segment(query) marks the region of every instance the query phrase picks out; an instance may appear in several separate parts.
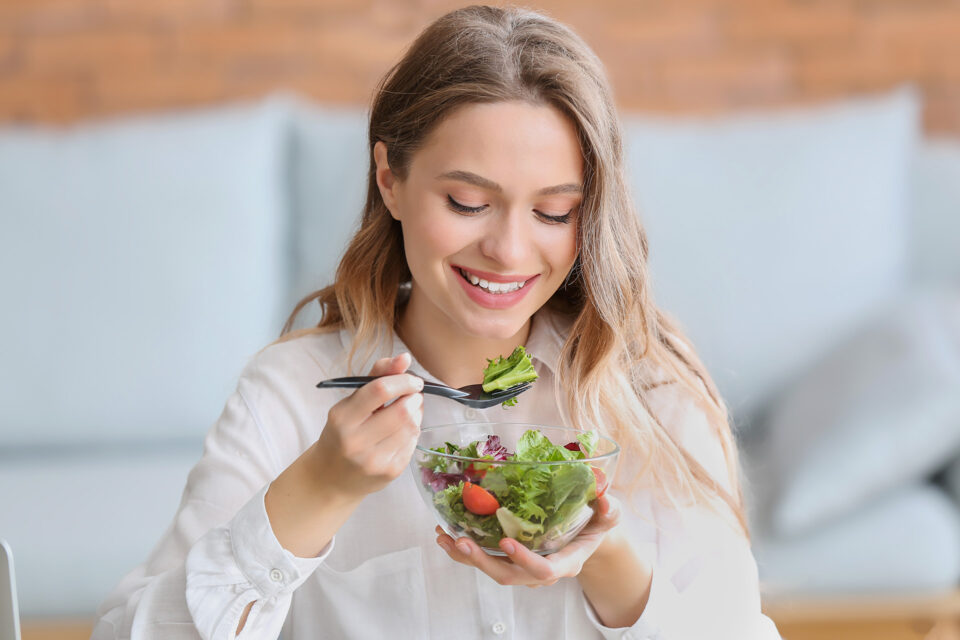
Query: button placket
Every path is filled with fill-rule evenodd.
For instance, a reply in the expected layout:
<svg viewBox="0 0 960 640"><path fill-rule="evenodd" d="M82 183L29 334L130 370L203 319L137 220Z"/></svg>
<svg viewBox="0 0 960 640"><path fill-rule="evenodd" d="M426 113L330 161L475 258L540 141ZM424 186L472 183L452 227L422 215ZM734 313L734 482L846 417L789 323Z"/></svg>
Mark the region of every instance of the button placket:
<svg viewBox="0 0 960 640"><path fill-rule="evenodd" d="M513 595L511 589L497 583L486 574L480 571L476 571L476 580L480 604L480 619L485 622L483 637L489 638L496 637L513 637L509 627L513 622Z"/></svg>

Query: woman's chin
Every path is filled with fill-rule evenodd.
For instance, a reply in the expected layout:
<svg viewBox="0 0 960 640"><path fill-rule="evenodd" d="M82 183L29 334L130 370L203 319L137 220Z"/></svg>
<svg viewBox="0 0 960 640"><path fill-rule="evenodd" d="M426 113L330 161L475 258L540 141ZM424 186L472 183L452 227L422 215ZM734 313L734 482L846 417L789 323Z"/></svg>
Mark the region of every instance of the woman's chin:
<svg viewBox="0 0 960 640"><path fill-rule="evenodd" d="M516 316L509 319L483 319L474 317L469 320L465 327L468 334L481 339L501 341L505 341L514 337L524 329L529 318Z"/></svg>

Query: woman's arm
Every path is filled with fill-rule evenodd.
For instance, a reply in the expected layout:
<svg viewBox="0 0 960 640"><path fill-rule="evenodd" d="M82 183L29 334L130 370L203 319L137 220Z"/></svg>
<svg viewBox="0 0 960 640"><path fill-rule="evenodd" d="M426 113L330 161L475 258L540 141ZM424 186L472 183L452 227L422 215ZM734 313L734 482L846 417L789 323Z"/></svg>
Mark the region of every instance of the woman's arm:
<svg viewBox="0 0 960 640"><path fill-rule="evenodd" d="M652 566L637 554L627 538L623 536L619 528L610 531L596 551L584 564L577 578L586 597L594 608L601 622L608 627L630 627L641 617L649 598L652 573Z"/></svg>

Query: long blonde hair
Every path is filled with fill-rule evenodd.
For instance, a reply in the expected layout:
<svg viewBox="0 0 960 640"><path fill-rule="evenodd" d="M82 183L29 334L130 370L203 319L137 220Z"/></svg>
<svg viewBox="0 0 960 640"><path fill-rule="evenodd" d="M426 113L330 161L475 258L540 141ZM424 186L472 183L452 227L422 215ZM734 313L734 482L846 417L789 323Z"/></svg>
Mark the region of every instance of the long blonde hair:
<svg viewBox="0 0 960 640"><path fill-rule="evenodd" d="M399 223L390 216L377 186L373 148L377 140L386 143L389 167L400 180L405 179L412 157L431 130L454 108L467 104L517 100L553 106L569 117L576 127L584 159L584 188L577 231L580 251L570 275L546 305L571 321L561 353L556 380L563 416L579 429L597 425L622 445L624 458L645 461L629 485L632 492L641 477L652 478L670 504L690 503L707 504L725 516L749 538L739 478L739 461L726 407L704 367L677 326L656 307L650 294L647 239L630 198L624 175L621 128L603 65L589 47L571 29L541 14L524 9L471 6L446 14L427 27L379 83L370 111L368 188L361 224L340 261L333 284L308 295L297 304L282 330L280 341L308 333L347 329L356 336L347 359L351 361L362 344L368 357L378 345L388 340L399 318L401 289L410 279ZM677 385L703 410L720 443L726 460L730 494L670 434L647 402L653 388L666 384ZM316 299L323 316L314 328L290 331L300 310Z"/></svg>

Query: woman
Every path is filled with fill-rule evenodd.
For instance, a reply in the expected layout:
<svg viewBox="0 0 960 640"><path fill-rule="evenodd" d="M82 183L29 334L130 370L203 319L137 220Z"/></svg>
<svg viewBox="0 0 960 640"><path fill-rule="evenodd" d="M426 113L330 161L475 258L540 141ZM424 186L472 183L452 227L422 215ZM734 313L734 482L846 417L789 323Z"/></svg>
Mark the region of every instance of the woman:
<svg viewBox="0 0 960 640"><path fill-rule="evenodd" d="M735 447L723 404L698 358L651 300L646 266L647 244L624 183L620 129L602 66L586 45L567 28L534 12L471 6L448 14L427 28L379 86L370 115L371 167L362 224L341 261L334 284L300 301L278 341L254 356L206 440L203 457L191 473L175 521L146 563L127 576L103 605L93 638L256 637L317 638L476 638L510 634L517 638L778 638L775 626L761 614L756 570L743 511ZM489 556L468 539L454 540L436 527L407 470L421 424L505 420L590 427L597 424L624 447L617 478L586 529L563 550L543 558L506 538L501 545L507 557ZM423 377L456 386L478 382L487 360L523 344L533 356L540 378L506 415L500 407L478 411L421 392ZM359 371L380 377L355 392L314 389L315 381ZM318 327L290 332L294 317L315 299L324 311Z"/></svg>

